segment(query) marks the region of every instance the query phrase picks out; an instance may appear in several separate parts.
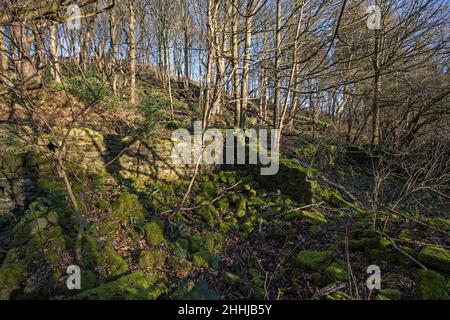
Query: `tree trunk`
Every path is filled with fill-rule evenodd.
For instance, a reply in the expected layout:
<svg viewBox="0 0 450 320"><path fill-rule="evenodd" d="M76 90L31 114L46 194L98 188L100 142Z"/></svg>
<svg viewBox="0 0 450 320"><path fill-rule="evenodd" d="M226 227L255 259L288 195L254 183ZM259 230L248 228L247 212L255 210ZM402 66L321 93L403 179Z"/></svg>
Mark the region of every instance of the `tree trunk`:
<svg viewBox="0 0 450 320"><path fill-rule="evenodd" d="M135 28L136 24L135 17L135 12L133 4L133 1L130 1L129 6L130 13L129 34L129 43L130 47L129 49L130 71L131 75L130 84L130 94L129 103L132 105L136 105L136 55L135 32Z"/></svg>
<svg viewBox="0 0 450 320"><path fill-rule="evenodd" d="M232 44L232 56L231 60L232 66L232 76L233 94L234 104L235 118L234 125L237 127L240 123L241 111L241 107L239 89L240 85L239 80L239 41L238 37L239 25L239 20L238 13L236 8L238 4L238 0L233 0L232 11L232 38L231 36Z"/></svg>
<svg viewBox="0 0 450 320"><path fill-rule="evenodd" d="M50 47L52 63L52 74L53 78L56 83L62 83L61 76L58 54L58 42L57 29L57 25L58 24L54 23L50 26Z"/></svg>

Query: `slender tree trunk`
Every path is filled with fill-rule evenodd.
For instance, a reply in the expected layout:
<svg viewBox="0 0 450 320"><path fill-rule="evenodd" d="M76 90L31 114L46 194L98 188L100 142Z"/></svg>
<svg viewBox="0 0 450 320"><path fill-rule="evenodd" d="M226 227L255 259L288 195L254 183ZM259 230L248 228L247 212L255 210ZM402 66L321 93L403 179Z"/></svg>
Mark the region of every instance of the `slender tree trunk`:
<svg viewBox="0 0 450 320"><path fill-rule="evenodd" d="M239 90L240 86L239 79L239 41L238 37L239 27L239 20L238 13L236 8L238 4L238 0L233 0L232 9L232 25L231 30L232 34L231 38L232 42L232 57L231 61L232 67L232 82L233 90L234 108L235 116L234 125L237 127L240 123L241 111L240 94Z"/></svg>
<svg viewBox="0 0 450 320"><path fill-rule="evenodd" d="M281 47L281 0L276 0L276 19L275 42L275 76L274 93L274 97L273 124L274 128L279 128L279 121L280 99L280 79Z"/></svg>
<svg viewBox="0 0 450 320"><path fill-rule="evenodd" d="M52 74L53 78L56 83L61 83L60 68L58 54L58 42L57 29L57 25L58 24L54 23L50 26L50 47L52 63Z"/></svg>
<svg viewBox="0 0 450 320"><path fill-rule="evenodd" d="M374 79L373 96L372 119L372 143L375 145L379 145L381 141L380 114L379 100L380 78L381 72L380 74L379 49L379 30L375 30L375 38L373 59Z"/></svg>
<svg viewBox="0 0 450 320"><path fill-rule="evenodd" d="M246 37L244 55L243 62L244 60L243 71L241 89L241 97L242 103L241 108L240 123L240 127L245 129L246 123L246 113L248 106L249 97L248 95L249 79L250 57L250 51L252 43L253 21L253 1L250 1L247 5L247 14L245 26L245 30Z"/></svg>
<svg viewBox="0 0 450 320"><path fill-rule="evenodd" d="M136 24L135 15L135 11L133 1L130 1L129 6L130 15L129 32L129 43L130 47L129 49L130 71L131 75L130 84L130 96L129 101L131 105L136 105L136 54L135 31Z"/></svg>

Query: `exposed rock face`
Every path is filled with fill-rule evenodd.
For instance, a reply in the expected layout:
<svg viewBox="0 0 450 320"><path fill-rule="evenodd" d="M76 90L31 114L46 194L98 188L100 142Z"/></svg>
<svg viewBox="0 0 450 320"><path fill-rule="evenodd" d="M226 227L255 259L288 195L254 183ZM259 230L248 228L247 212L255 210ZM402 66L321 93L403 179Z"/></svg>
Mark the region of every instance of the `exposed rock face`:
<svg viewBox="0 0 450 320"><path fill-rule="evenodd" d="M29 199L35 190L34 181L36 176L35 169L28 154L5 154L0 155L0 214L7 212L15 208L19 209L24 208L28 205Z"/></svg>
<svg viewBox="0 0 450 320"><path fill-rule="evenodd" d="M76 170L81 170L93 173L100 173L107 172L114 175L123 180L145 182L152 180L174 181L190 175L193 171L193 166L175 165L171 158L173 143L168 139L140 141L128 136L105 136L93 130L82 128L74 128L70 133L67 139L66 145L62 151L65 162ZM20 209L26 208L28 200L35 192L35 182L37 178L47 179L52 170L50 159L55 158L64 138L67 134L67 129L55 129L51 134L43 135L39 140L39 150L33 153L12 155L6 154L0 156L0 213L6 213L15 208Z"/></svg>
<svg viewBox="0 0 450 320"><path fill-rule="evenodd" d="M119 174L122 179L143 181L151 179L173 181L190 173L190 166L178 166L173 163L171 157L173 143L168 139L141 141L129 136L113 136L109 135L105 136L95 131L88 129L73 129L70 133L63 151L65 160L78 165L81 169L96 173L105 172ZM40 143L41 146L47 146L52 143L59 147L63 138L67 134L67 130L55 130L54 134L43 137Z"/></svg>

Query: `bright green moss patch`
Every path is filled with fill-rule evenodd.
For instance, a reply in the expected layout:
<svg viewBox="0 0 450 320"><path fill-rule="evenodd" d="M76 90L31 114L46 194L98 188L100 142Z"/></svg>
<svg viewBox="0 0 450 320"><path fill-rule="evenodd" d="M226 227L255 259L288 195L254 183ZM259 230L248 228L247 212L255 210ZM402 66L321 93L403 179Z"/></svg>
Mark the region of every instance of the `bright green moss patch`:
<svg viewBox="0 0 450 320"><path fill-rule="evenodd" d="M152 221L154 222L149 223L144 226L145 237L147 241L148 244L154 246L158 246L163 243L165 242L164 233L164 229L161 225L161 224L156 221Z"/></svg>
<svg viewBox="0 0 450 320"><path fill-rule="evenodd" d="M242 218L246 215L247 211L247 202L245 198L241 198L238 203L236 211L236 215L238 218Z"/></svg>
<svg viewBox="0 0 450 320"><path fill-rule="evenodd" d="M21 282L25 279L26 273L25 268L20 266L13 266L9 267L3 266L5 267L0 268L0 300L9 300L12 293L16 290L20 288Z"/></svg>
<svg viewBox="0 0 450 320"><path fill-rule="evenodd" d="M431 268L450 274L450 252L444 248L436 247L425 247L419 254L419 261Z"/></svg>
<svg viewBox="0 0 450 320"><path fill-rule="evenodd" d="M325 269L324 275L324 279L328 282L330 283L335 282L343 282L347 280L348 280L347 264L344 260L339 260L334 262Z"/></svg>
<svg viewBox="0 0 450 320"><path fill-rule="evenodd" d="M232 285L236 285L240 284L241 280L241 278L237 275L233 273L229 272L225 272L224 275L224 281Z"/></svg>
<svg viewBox="0 0 450 320"><path fill-rule="evenodd" d="M155 300L164 292L164 288L163 284L159 282L157 277L140 272L134 272L132 274L122 277L117 280L96 288L84 292L72 298L76 300Z"/></svg>
<svg viewBox="0 0 450 320"><path fill-rule="evenodd" d="M209 266L209 261L210 255L207 251L203 250L201 250L193 254L192 259L193 265L198 268L208 268Z"/></svg>
<svg viewBox="0 0 450 320"><path fill-rule="evenodd" d="M416 286L416 298L420 300L449 300L447 281L443 276L436 272L428 270L420 270L417 275Z"/></svg>
<svg viewBox="0 0 450 320"><path fill-rule="evenodd" d="M199 215L206 224L211 227L214 227L216 223L216 218L220 217L217 211L214 206L210 205L203 205L198 212Z"/></svg>
<svg viewBox="0 0 450 320"><path fill-rule="evenodd" d="M295 261L299 267L308 271L312 271L323 270L329 266L333 258L334 253L329 251L301 251L296 257Z"/></svg>

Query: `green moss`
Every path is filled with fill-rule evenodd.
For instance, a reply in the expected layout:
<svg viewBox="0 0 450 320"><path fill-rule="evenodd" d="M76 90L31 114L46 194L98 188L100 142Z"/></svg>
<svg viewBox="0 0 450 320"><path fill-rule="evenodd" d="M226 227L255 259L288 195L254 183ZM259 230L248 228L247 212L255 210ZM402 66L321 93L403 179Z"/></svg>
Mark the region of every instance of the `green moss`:
<svg viewBox="0 0 450 320"><path fill-rule="evenodd" d="M203 240L201 236L199 235L193 235L190 240L190 246L192 251L195 252L199 251L202 247Z"/></svg>
<svg viewBox="0 0 450 320"><path fill-rule="evenodd" d="M242 218L246 215L247 211L247 202L245 198L241 198L238 203L237 206L236 211L236 215L238 218Z"/></svg>
<svg viewBox="0 0 450 320"><path fill-rule="evenodd" d="M347 294L341 291L336 291L332 293L331 293L326 296L326 300L352 300L352 298Z"/></svg>
<svg viewBox="0 0 450 320"><path fill-rule="evenodd" d="M201 250L197 252L192 256L192 261L194 266L198 268L208 268L209 266L209 261L210 255L207 251L203 250Z"/></svg>
<svg viewBox="0 0 450 320"><path fill-rule="evenodd" d="M379 239L373 238L364 238L360 239L352 239L348 241L348 244L349 250L354 251L363 251L367 248L377 248L379 244ZM343 241L342 245L345 246L345 244Z"/></svg>
<svg viewBox="0 0 450 320"><path fill-rule="evenodd" d="M425 222L429 225L431 225L430 226L448 233L450 233L450 220L448 219L437 218L433 219L430 219Z"/></svg>
<svg viewBox="0 0 450 320"><path fill-rule="evenodd" d="M157 280L159 279L152 275L148 275L142 272L134 272L132 274L122 277L117 280L96 288L84 292L72 298L76 300L156 300L165 290L163 283Z"/></svg>
<svg viewBox="0 0 450 320"><path fill-rule="evenodd" d="M387 289L380 289L376 299L379 300L397 300L401 298L402 294L402 293L400 290L396 289L385 288Z"/></svg>
<svg viewBox="0 0 450 320"><path fill-rule="evenodd" d="M21 266L12 266L8 267L4 266L0 269L0 300L9 300L12 293L20 288L21 283L25 280L26 274L25 268Z"/></svg>
<svg viewBox="0 0 450 320"><path fill-rule="evenodd" d="M304 218L309 219L313 221L325 224L329 222L328 221L324 215L320 212L316 210L310 210L306 211L302 211L301 213Z"/></svg>
<svg viewBox="0 0 450 320"><path fill-rule="evenodd" d="M104 212L108 210L110 206L110 203L107 201L105 200L101 200L96 203L96 206L99 210L104 211Z"/></svg>
<svg viewBox="0 0 450 320"><path fill-rule="evenodd" d="M35 235L25 246L25 259L26 263L32 263L34 264L38 262L45 263L52 265L57 265L60 261L62 259L62 255L65 251L65 245L66 243L62 228L58 226L52 226ZM45 247L45 250L42 249Z"/></svg>
<svg viewBox="0 0 450 320"><path fill-rule="evenodd" d="M166 259L166 255L164 252L157 250L148 250L150 251L145 251L141 252L138 263L139 267L143 269L149 269L158 268L162 267L165 263Z"/></svg>
<svg viewBox="0 0 450 320"><path fill-rule="evenodd" d="M112 205L113 216L117 217L121 217L130 220L138 221L139 220L143 220L146 214L141 205L138 197L139 196L125 192L121 194L117 198Z"/></svg>
<svg viewBox="0 0 450 320"><path fill-rule="evenodd" d="M218 211L222 214L224 214L229 210L230 204L228 199L227 198L223 198L216 202L216 207Z"/></svg>
<svg viewBox="0 0 450 320"><path fill-rule="evenodd" d="M310 271L314 271L326 269L330 264L333 258L334 253L330 251L302 251L297 255L295 260L297 265L303 269Z"/></svg>
<svg viewBox="0 0 450 320"><path fill-rule="evenodd" d="M339 260L334 262L325 269L324 276L325 280L329 283L334 282L344 282L348 280L347 264L345 261Z"/></svg>
<svg viewBox="0 0 450 320"><path fill-rule="evenodd" d="M444 273L450 274L450 252L444 248L438 247L425 247L419 254L419 261L426 265L439 271L446 272Z"/></svg>
<svg viewBox="0 0 450 320"><path fill-rule="evenodd" d="M99 285L99 280L97 276L94 272L87 270L81 272L81 287L83 291L89 290L94 288Z"/></svg>
<svg viewBox="0 0 450 320"><path fill-rule="evenodd" d="M416 286L416 298L419 300L447 300L449 299L447 283L446 279L441 275L433 271L427 270L420 270L417 275Z"/></svg>
<svg viewBox="0 0 450 320"><path fill-rule="evenodd" d="M210 233L205 235L203 239L206 250L211 253L216 253L222 251L224 245L225 239L225 238L222 234L215 232L214 233Z"/></svg>
<svg viewBox="0 0 450 320"><path fill-rule="evenodd" d="M217 211L214 206L210 205L203 205L198 212L199 215L206 224L211 227L214 227L216 223L215 217L218 217L219 215Z"/></svg>
<svg viewBox="0 0 450 320"><path fill-rule="evenodd" d="M102 275L103 277L108 278L120 276L128 271L128 265L113 249L109 243L103 248L98 245L97 240L93 237L88 235L84 235L82 240L82 244L83 264L86 269L94 269Z"/></svg>
<svg viewBox="0 0 450 320"><path fill-rule="evenodd" d="M56 212L53 211L48 213L47 218L48 222L54 225L58 225L59 223L59 214Z"/></svg>
<svg viewBox="0 0 450 320"><path fill-rule="evenodd" d="M239 285L241 282L241 278L237 275L233 273L229 272L225 272L224 275L224 281L231 285Z"/></svg>
<svg viewBox="0 0 450 320"><path fill-rule="evenodd" d="M149 223L144 226L145 237L148 244L154 246L158 246L163 243L165 242L164 234L164 230L158 222L154 221L150 223Z"/></svg>

